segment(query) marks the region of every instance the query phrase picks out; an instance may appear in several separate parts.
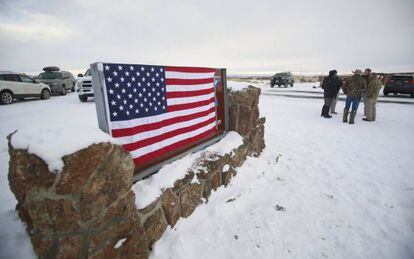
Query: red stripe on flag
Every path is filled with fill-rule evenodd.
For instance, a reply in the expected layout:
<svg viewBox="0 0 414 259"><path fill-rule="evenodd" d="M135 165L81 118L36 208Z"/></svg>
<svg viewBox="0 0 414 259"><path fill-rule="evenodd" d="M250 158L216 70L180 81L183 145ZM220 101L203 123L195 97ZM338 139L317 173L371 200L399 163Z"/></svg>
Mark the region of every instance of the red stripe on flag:
<svg viewBox="0 0 414 259"><path fill-rule="evenodd" d="M215 117L214 117L207 120L194 125L178 129L156 136L139 141L128 144L123 145L124 149L128 151L133 151L140 148L159 142L163 141L163 140L171 138L181 134L187 133L198 129L208 125L209 124L215 122Z"/></svg>
<svg viewBox="0 0 414 259"><path fill-rule="evenodd" d="M198 140L200 140L207 137L212 134L216 132L216 128L215 127L211 129L193 137L180 141L171 145L158 150L139 157L133 159L135 164L137 165L141 163L144 163L155 158L156 158L165 153L179 148L192 143Z"/></svg>
<svg viewBox="0 0 414 259"><path fill-rule="evenodd" d="M164 68L166 69L164 70L174 72L192 73L209 73L214 72L217 70L213 68L194 67L179 67L169 66Z"/></svg>
<svg viewBox="0 0 414 259"><path fill-rule="evenodd" d="M167 90L167 99L170 98L177 98L188 97L199 96L209 94L214 92L214 89L212 88L208 89L207 89L192 91L186 91L168 92Z"/></svg>
<svg viewBox="0 0 414 259"><path fill-rule="evenodd" d="M214 82L214 78L210 77L212 78L193 79L180 79L170 78L166 78L166 84L168 88L168 85L195 85L212 83Z"/></svg>
<svg viewBox="0 0 414 259"><path fill-rule="evenodd" d="M181 110L191 109L194 108L207 105L215 102L215 98L213 97L207 100L196 102L184 104L181 104L171 105L167 107L167 111L170 112Z"/></svg>
<svg viewBox="0 0 414 259"><path fill-rule="evenodd" d="M134 135L140 133L145 132L150 130L154 130L177 123L191 120L205 116L206 116L212 112L215 111L215 107L213 107L209 109L208 110L192 114L180 116L163 120L161 121L149 124L141 125L129 128L115 129L111 131L114 138Z"/></svg>

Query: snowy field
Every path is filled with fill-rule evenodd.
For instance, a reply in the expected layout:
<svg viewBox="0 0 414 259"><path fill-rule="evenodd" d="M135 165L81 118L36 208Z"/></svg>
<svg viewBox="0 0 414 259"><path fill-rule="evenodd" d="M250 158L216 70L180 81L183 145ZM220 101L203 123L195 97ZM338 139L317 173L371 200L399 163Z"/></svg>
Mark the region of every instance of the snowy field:
<svg viewBox="0 0 414 259"><path fill-rule="evenodd" d="M266 117L265 134L266 147L260 158L248 158L228 187L219 189L210 196L208 203L201 205L188 219L180 219L174 229L169 229L155 245L150 258L357 258L414 258L414 173L412 162L414 151L414 105L379 103L377 109L377 121L373 123L363 122L359 113L355 125L343 124L340 120L340 114L328 120L320 117L321 100L313 99L285 98L281 96L262 95L260 102L261 115ZM37 124L96 126L97 122L94 102L80 103L75 93L45 101L40 100L19 102L6 106L0 106L0 148L0 258L35 258L30 242L23 226L14 210L17 201L9 190L7 177L8 159L6 135L26 125ZM338 102L337 111L343 110L343 102Z"/></svg>

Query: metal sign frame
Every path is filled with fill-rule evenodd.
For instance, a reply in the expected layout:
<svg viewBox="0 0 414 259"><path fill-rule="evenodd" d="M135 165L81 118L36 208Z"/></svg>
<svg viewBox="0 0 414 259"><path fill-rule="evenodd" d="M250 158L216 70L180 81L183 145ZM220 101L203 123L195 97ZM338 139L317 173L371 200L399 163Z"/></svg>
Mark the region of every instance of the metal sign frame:
<svg viewBox="0 0 414 259"><path fill-rule="evenodd" d="M229 124L228 113L228 94L226 69L219 68L216 70L220 71L221 77L221 84L223 89L224 119L224 130L221 134L213 137L189 149L146 168L142 170L134 172L134 182L158 171L163 166L187 155L191 153L199 151L216 142L223 138L228 131ZM105 101L107 97L106 94L107 93L106 88L103 67L103 62L95 62L90 65L92 80L92 84L94 92L95 104L97 115L99 128L107 134L111 135L111 130L109 124L109 107ZM215 96L216 94L216 85L215 87ZM216 111L217 109L217 103L216 105Z"/></svg>

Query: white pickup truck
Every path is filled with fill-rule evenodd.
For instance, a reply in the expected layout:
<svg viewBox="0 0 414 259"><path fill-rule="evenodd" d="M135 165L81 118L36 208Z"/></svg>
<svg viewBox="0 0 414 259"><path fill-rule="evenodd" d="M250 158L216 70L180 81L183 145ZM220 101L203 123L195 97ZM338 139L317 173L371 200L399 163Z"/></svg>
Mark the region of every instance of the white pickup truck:
<svg viewBox="0 0 414 259"><path fill-rule="evenodd" d="M86 102L88 99L88 97L93 97L94 95L92 84L92 79L90 69L88 69L85 73L84 75L80 74L77 76L80 77L76 83L78 96L80 101L82 102Z"/></svg>

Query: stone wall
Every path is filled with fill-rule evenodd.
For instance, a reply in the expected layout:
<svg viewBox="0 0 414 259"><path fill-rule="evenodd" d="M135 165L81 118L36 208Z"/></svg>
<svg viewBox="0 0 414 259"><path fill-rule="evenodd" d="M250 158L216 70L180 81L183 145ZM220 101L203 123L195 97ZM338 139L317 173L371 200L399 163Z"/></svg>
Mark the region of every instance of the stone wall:
<svg viewBox="0 0 414 259"><path fill-rule="evenodd" d="M258 102L261 89L250 87L241 91L229 91L229 120L230 130L238 132L243 138L244 144L222 156L204 151L202 158L195 161L195 169L189 169L184 179L177 179L172 188L165 189L160 197L145 208L137 210L134 203L135 197L131 190L133 170L132 158L119 146L108 143L95 144L77 152L63 157L65 165L61 173L50 172L45 162L37 156L20 149L14 149L9 140L10 165L9 170L9 184L18 201L17 209L20 217L26 224L35 252L42 258L147 258L152 245L160 238L168 225L174 226L181 217L189 217L197 206L208 199L212 191L223 185L227 185L236 173L236 168L242 165L248 155L258 156L264 147L264 118L259 118ZM192 180L196 175L198 181Z"/></svg>

